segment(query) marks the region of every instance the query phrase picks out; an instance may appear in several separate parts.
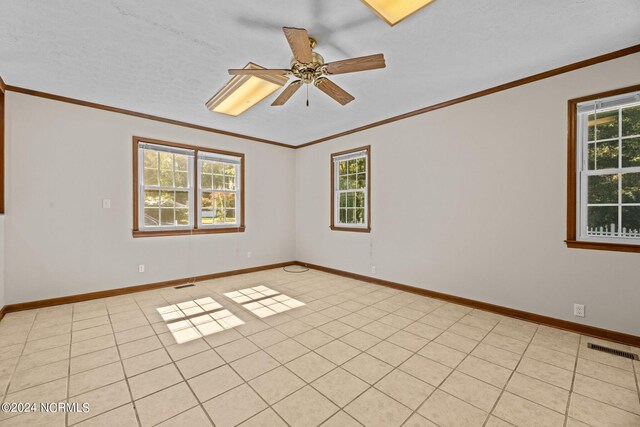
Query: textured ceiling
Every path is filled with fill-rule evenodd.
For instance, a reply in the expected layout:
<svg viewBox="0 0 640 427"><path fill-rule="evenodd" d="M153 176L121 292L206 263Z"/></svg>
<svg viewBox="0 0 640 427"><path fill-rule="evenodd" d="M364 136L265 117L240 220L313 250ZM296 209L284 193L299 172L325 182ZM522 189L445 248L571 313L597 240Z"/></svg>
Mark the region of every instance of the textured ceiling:
<svg viewBox="0 0 640 427"><path fill-rule="evenodd" d="M299 144L570 63L640 43L640 0L438 0L394 27L389 27L358 0L128 0L0 0L0 75L8 84L291 144ZM317 50L329 61L383 52L387 62L387 69L337 76L331 78L357 98L344 108L314 88L309 88L310 107L305 107L305 90L300 90L284 108L269 107L273 96L237 118L210 113L203 104L229 79L225 69L243 67L249 60L266 67L281 68L289 65L291 54L280 27L293 26L305 28L318 40Z"/></svg>

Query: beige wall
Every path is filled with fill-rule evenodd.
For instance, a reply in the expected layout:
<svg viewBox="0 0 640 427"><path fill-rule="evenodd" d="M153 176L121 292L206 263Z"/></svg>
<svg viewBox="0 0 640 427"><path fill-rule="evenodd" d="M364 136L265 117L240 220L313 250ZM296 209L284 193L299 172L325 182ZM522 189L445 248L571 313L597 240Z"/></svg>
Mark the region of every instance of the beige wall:
<svg viewBox="0 0 640 427"><path fill-rule="evenodd" d="M298 260L367 275L375 264L376 277L514 308L634 334L640 334L640 254L580 250L565 248L567 99L640 83L640 54L629 56L351 135L296 151L296 256ZM372 145L372 234L330 231L330 153L368 144ZM586 317L582 319L573 316L573 303L586 304Z"/></svg>
<svg viewBox="0 0 640 427"><path fill-rule="evenodd" d="M64 103L7 92L7 190L5 228L6 267L5 276L7 304L62 296L212 273L292 260L295 253L294 227L295 159L293 150ZM246 154L246 233L144 238L132 238L132 135L242 152ZM112 200L112 209L102 209L102 201L105 197ZM138 264L146 264L146 273L138 273Z"/></svg>

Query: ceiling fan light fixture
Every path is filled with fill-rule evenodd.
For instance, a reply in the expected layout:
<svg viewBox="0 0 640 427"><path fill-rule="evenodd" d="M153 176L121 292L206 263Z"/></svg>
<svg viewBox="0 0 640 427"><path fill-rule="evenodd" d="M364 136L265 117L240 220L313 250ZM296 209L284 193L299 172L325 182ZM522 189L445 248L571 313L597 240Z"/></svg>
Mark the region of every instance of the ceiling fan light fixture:
<svg viewBox="0 0 640 427"><path fill-rule="evenodd" d="M238 116L265 98L284 86L289 81L287 77L279 75L236 75L219 91L206 104L207 108L214 112L234 116ZM242 69L263 69L265 68L253 63L249 63Z"/></svg>
<svg viewBox="0 0 640 427"><path fill-rule="evenodd" d="M435 0L361 0L391 26L396 24L417 11L433 2Z"/></svg>

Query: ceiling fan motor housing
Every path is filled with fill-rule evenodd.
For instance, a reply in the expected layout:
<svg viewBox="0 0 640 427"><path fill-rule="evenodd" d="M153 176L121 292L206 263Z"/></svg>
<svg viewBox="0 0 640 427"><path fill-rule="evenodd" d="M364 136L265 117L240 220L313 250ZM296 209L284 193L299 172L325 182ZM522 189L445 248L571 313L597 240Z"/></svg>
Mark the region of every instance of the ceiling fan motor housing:
<svg viewBox="0 0 640 427"><path fill-rule="evenodd" d="M324 58L318 52L312 52L312 60L309 64L302 63L293 58L291 61L291 71L294 76L300 79L303 83L308 84L312 83L317 78L323 75Z"/></svg>

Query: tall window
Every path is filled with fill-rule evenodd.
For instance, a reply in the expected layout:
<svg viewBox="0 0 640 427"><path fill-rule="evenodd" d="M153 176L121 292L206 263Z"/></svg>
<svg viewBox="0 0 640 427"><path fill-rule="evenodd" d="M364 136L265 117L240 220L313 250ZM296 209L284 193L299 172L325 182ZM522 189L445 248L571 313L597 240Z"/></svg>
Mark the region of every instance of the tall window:
<svg viewBox="0 0 640 427"><path fill-rule="evenodd" d="M331 224L331 230L370 232L370 147L368 146L333 154L331 160L332 183Z"/></svg>
<svg viewBox="0 0 640 427"><path fill-rule="evenodd" d="M615 245L610 249L632 250L628 245L637 245L640 252L640 92L632 91L575 102L575 147L576 170L575 195L576 203L575 240L601 245Z"/></svg>
<svg viewBox="0 0 640 427"><path fill-rule="evenodd" d="M195 234L244 231L243 186L244 154L217 151L205 148L145 139L134 137L134 174L136 181L134 192L134 228L133 233L135 237L180 234Z"/></svg>

